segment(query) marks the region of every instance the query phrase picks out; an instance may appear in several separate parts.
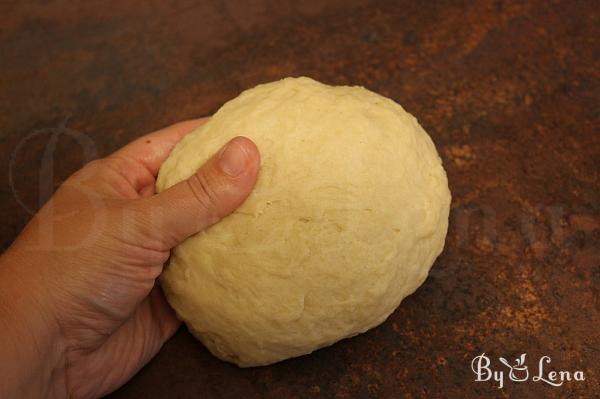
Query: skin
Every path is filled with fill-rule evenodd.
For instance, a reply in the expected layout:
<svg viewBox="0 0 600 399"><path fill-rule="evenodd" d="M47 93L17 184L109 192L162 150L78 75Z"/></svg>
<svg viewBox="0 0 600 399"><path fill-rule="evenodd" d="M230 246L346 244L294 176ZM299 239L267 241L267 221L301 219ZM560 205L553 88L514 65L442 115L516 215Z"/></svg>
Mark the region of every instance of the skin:
<svg viewBox="0 0 600 399"><path fill-rule="evenodd" d="M160 166L178 141L206 120L201 119L180 123L142 137L105 158L91 162L68 179L33 218L0 259L0 398L55 397L94 398L112 392L128 380L153 357L181 324L167 303L157 282L172 248L190 236L217 222L240 206L254 186L260 165L259 149L248 138L238 137L229 142L189 179L159 194L154 192L155 180Z"/></svg>

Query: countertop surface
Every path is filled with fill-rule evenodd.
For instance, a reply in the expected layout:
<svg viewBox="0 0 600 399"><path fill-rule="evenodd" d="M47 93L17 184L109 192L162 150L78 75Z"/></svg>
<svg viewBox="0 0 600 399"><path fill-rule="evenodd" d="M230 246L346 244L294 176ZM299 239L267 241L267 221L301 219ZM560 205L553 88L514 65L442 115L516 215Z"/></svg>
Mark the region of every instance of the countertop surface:
<svg viewBox="0 0 600 399"><path fill-rule="evenodd" d="M6 249L47 195L39 183L40 159L54 136L53 188L90 158L105 155L138 136L177 121L213 113L241 90L287 76L306 75L330 84L359 84L396 100L417 117L435 142L447 171L453 198L446 246L423 286L401 304L384 324L364 334L308 355L266 367L241 369L212 357L183 327L144 369L110 398L359 398L600 397L600 198L599 177L600 143L600 8L595 1L301 1L97 1L75 2L57 0L46 2L3 2L0 6L0 171L2 202L0 236ZM552 358L543 370L583 371L586 381L568 381L556 388L541 381L506 382L501 390L494 381L476 382L471 360L485 352L495 370L509 371L497 358L513 360L525 352L530 373L537 376L540 357Z"/></svg>

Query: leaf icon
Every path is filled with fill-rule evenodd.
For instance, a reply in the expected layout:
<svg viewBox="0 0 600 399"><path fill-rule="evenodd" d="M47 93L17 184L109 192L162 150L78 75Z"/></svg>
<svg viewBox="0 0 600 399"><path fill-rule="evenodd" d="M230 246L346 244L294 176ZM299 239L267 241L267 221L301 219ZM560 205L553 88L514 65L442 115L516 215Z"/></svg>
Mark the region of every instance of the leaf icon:
<svg viewBox="0 0 600 399"><path fill-rule="evenodd" d="M526 363L525 362L526 353L524 353L517 359L516 360L517 366L522 366Z"/></svg>

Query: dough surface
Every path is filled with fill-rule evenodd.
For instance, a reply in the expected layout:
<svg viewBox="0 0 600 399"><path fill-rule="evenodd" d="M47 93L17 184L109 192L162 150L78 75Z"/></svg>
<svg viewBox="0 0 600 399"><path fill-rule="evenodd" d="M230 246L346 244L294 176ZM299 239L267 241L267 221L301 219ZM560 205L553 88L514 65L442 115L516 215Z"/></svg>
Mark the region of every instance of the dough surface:
<svg viewBox="0 0 600 399"><path fill-rule="evenodd" d="M433 142L414 117L393 101L360 87L331 87L302 76L256 86L225 104L208 122L181 140L161 167L156 186L159 192L189 177L214 153L231 138L242 134L253 140L261 152L262 165L255 189L239 209L212 227L189 238L174 249L161 281L167 299L190 330L215 356L243 367L268 364L308 353L337 341L363 332L383 322L406 296L414 292L424 281L433 262L443 249L448 223L450 196L446 175Z"/></svg>

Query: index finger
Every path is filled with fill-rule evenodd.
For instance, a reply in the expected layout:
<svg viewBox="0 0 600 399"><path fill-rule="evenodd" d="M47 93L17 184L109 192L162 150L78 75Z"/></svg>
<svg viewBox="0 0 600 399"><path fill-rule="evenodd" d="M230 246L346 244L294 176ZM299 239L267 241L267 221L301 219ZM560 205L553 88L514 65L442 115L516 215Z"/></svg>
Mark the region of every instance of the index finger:
<svg viewBox="0 0 600 399"><path fill-rule="evenodd" d="M154 176L156 176L160 167L176 144L179 141L186 135L206 122L210 118L202 118L181 122L143 136L135 140L113 153L112 156L124 158L135 161L143 166Z"/></svg>

